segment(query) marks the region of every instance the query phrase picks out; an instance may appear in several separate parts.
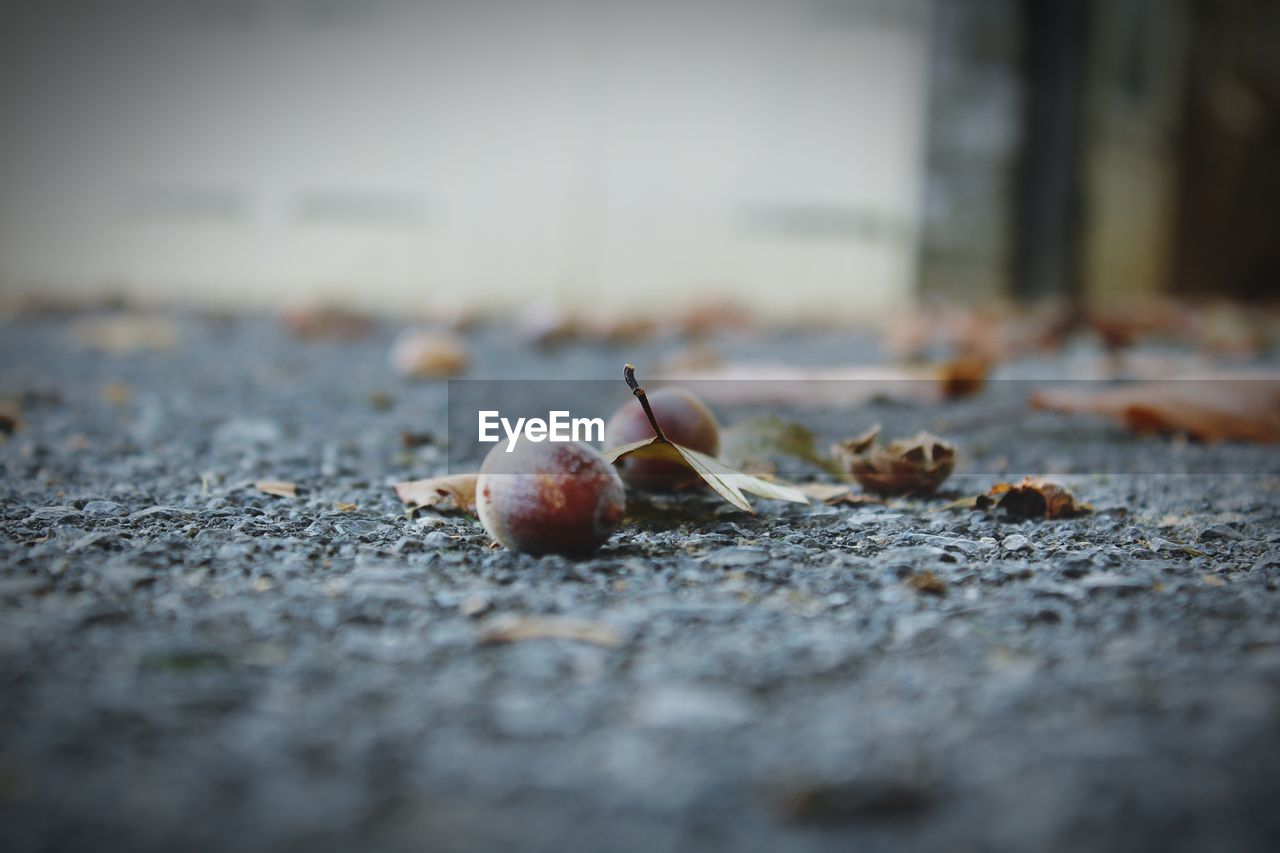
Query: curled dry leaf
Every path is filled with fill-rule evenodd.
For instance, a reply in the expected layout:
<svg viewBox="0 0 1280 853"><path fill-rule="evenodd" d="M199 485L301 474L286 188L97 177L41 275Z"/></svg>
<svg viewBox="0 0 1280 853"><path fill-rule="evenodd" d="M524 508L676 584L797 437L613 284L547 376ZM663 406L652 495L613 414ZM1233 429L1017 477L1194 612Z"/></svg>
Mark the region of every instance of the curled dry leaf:
<svg viewBox="0 0 1280 853"><path fill-rule="evenodd" d="M1065 487L1043 479L1028 477L1018 484L998 483L985 495L979 496L974 503L975 508L983 510L998 509L1015 518L1054 519L1072 517L1090 512L1091 508L1086 504L1078 503L1072 492Z"/></svg>
<svg viewBox="0 0 1280 853"><path fill-rule="evenodd" d="M254 483L255 488L266 494L281 497L297 497L297 485L291 481L269 480L259 480Z"/></svg>
<svg viewBox="0 0 1280 853"><path fill-rule="evenodd" d="M921 432L912 438L895 440L887 445L881 445L878 440L879 430L878 426L861 435L833 446L833 454L865 489L882 495L929 494L934 493L955 469L956 453L954 446L926 432Z"/></svg>
<svg viewBox="0 0 1280 853"><path fill-rule="evenodd" d="M622 644L622 636L616 628L605 623L565 617L541 616L526 616L494 619L480 633L480 641L487 643L510 643L542 639L562 639L588 643L609 648L616 648Z"/></svg>
<svg viewBox="0 0 1280 853"><path fill-rule="evenodd" d="M401 375L413 378L443 378L460 374L467 366L467 356L465 348L460 340L450 333L418 330L408 330L399 337L391 349L389 357L392 368Z"/></svg>
<svg viewBox="0 0 1280 853"><path fill-rule="evenodd" d="M476 485L478 473L465 473L396 483L394 489L400 500L410 509L431 508L444 511L451 509L474 514L476 510Z"/></svg>
<svg viewBox="0 0 1280 853"><path fill-rule="evenodd" d="M1102 414L1117 418L1137 433L1184 433L1199 441L1210 442L1232 439L1268 443L1280 442L1280 381L1272 378L1224 378L1142 382L1100 389L1052 388L1033 395L1029 403L1034 407L1058 412Z"/></svg>

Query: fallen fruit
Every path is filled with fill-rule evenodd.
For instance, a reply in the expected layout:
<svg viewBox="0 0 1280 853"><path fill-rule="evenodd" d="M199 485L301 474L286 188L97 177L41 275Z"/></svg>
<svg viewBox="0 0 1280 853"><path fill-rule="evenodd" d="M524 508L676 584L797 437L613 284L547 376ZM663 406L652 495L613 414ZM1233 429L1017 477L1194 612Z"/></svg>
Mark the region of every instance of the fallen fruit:
<svg viewBox="0 0 1280 853"><path fill-rule="evenodd" d="M646 392L636 381L634 365L626 364L624 368L624 380L641 406L652 432L648 438L608 448L604 453L606 461L616 465L623 460L660 462L688 470L699 482L708 486L732 505L746 512L754 512L743 493L748 492L768 498L807 504L809 500L801 491L789 485L748 474L726 465L710 455L671 441L667 437L652 408Z"/></svg>
<svg viewBox="0 0 1280 853"><path fill-rule="evenodd" d="M665 437L675 444L715 457L719 449L719 425L710 409L692 392L678 387L660 388L646 396ZM665 491L697 484L701 479L685 465L663 459L626 457L617 462L624 480L629 484L643 489ZM606 423L604 442L606 450L651 438L656 434L639 400L633 398L617 410Z"/></svg>
<svg viewBox="0 0 1280 853"><path fill-rule="evenodd" d="M622 522L625 511L625 490L617 471L594 448L575 442L543 443L519 441L511 452L498 445L485 457L476 485L476 507L481 522L493 539L510 549L535 554L558 554L583 557L601 546Z"/></svg>

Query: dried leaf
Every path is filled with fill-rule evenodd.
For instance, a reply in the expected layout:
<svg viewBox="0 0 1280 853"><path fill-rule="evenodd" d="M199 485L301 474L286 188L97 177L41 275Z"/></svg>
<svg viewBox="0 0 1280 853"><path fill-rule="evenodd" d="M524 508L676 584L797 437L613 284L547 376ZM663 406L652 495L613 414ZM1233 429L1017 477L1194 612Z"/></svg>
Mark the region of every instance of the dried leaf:
<svg viewBox="0 0 1280 853"><path fill-rule="evenodd" d="M1280 442L1280 379L1224 379L1144 382L1099 390L1067 388L1055 388L1035 394L1030 400L1032 407L1066 413L1087 413L1108 415L1119 419L1131 429L1140 433L1184 433L1197 440L1211 442L1233 439L1267 443Z"/></svg>
<svg viewBox="0 0 1280 853"><path fill-rule="evenodd" d="M913 574L907 579L907 585L919 593L940 596L946 595L947 589L946 583L933 572L928 570L924 570Z"/></svg>
<svg viewBox="0 0 1280 853"><path fill-rule="evenodd" d="M516 323L520 337L529 344L541 347L557 346L573 340L585 340L602 343L623 344L639 342L649 338L657 331L658 325L653 318L634 311L621 312L599 311L570 311L560 306L548 303L535 303L528 306L518 317Z"/></svg>
<svg viewBox="0 0 1280 853"><path fill-rule="evenodd" d="M358 508L358 505L353 502L335 502L334 506L337 511L345 513L355 512Z"/></svg>
<svg viewBox="0 0 1280 853"><path fill-rule="evenodd" d="M693 471L728 502L747 512L754 512L742 492L746 492L767 498L807 504L808 500L802 492L791 486L773 482L741 472L708 455L653 436L648 439L608 449L603 453L607 461L614 462L625 457L657 459L673 462Z"/></svg>
<svg viewBox="0 0 1280 853"><path fill-rule="evenodd" d="M467 354L462 342L451 333L410 330L401 335L392 347L389 357L392 368L401 375L413 378L443 378L460 374L467 366Z"/></svg>
<svg viewBox="0 0 1280 853"><path fill-rule="evenodd" d="M373 321L369 316L350 309L332 305L312 305L293 306L285 309L280 316L280 324L293 336L306 339L348 341L358 340L368 334L373 328Z"/></svg>
<svg viewBox="0 0 1280 853"><path fill-rule="evenodd" d="M622 644L622 636L616 628L605 623L566 617L544 616L525 616L495 619L480 632L480 641L486 643L511 643L542 639L561 639L588 643L609 648L616 648Z"/></svg>
<svg viewBox="0 0 1280 853"><path fill-rule="evenodd" d="M1042 518L1046 519L1067 518L1091 512L1092 508L1085 504L1077 502L1075 496L1064 486L1038 478L1028 477L1018 484L1002 483L996 485L985 495L978 497L974 503L975 509L988 510L994 507L1014 518Z"/></svg>
<svg viewBox="0 0 1280 853"><path fill-rule="evenodd" d="M756 467L768 462L770 457L785 456L808 463L838 477L844 473L835 462L817 451L813 433L803 425L771 416L763 416L742 421L721 432L719 457L727 464L740 468Z"/></svg>
<svg viewBox="0 0 1280 853"><path fill-rule="evenodd" d="M434 434L429 432L420 432L407 430L401 432L401 445L407 449L413 449L434 444L435 440Z"/></svg>
<svg viewBox="0 0 1280 853"><path fill-rule="evenodd" d="M878 443L879 426L862 435L833 446L833 453L864 488L882 495L931 494L950 476L956 464L956 452L954 446L926 432L918 433L914 438L895 440L886 446Z"/></svg>
<svg viewBox="0 0 1280 853"><path fill-rule="evenodd" d="M297 497L297 485L291 481L268 480L259 480L254 483L255 488L264 493L270 495L282 497Z"/></svg>
<svg viewBox="0 0 1280 853"><path fill-rule="evenodd" d="M749 331L756 326L756 319L744 306L740 300L725 296L702 299L689 305L667 320L690 337L700 337L719 331Z"/></svg>
<svg viewBox="0 0 1280 853"><path fill-rule="evenodd" d="M394 488L399 499L410 509L431 508L443 511L452 509L474 514L476 510L475 504L477 473L465 473L396 483Z"/></svg>
<svg viewBox="0 0 1280 853"><path fill-rule="evenodd" d="M958 399L974 395L981 391L990 372L991 362L985 357L970 355L963 355L943 364L939 371L939 378L942 396L947 399Z"/></svg>
<svg viewBox="0 0 1280 853"><path fill-rule="evenodd" d="M737 362L708 367L690 366L670 369L664 379L677 380L707 402L728 405L749 405L801 406L811 408L844 407L875 400L894 400L922 404L938 404L962 394L966 387L975 390L973 377L963 378L953 364L900 367L877 365L839 365L812 367L763 362Z"/></svg>

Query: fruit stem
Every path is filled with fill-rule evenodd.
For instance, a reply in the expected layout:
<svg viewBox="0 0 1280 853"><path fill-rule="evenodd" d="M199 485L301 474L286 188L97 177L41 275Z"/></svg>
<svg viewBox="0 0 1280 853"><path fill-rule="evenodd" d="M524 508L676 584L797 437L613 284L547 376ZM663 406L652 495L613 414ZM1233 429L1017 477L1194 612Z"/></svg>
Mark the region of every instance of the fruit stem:
<svg viewBox="0 0 1280 853"><path fill-rule="evenodd" d="M640 387L635 377L635 366L629 363L624 366L624 379L634 395L639 401L651 425L658 440L664 442L669 442L662 430L653 412L644 389Z"/></svg>

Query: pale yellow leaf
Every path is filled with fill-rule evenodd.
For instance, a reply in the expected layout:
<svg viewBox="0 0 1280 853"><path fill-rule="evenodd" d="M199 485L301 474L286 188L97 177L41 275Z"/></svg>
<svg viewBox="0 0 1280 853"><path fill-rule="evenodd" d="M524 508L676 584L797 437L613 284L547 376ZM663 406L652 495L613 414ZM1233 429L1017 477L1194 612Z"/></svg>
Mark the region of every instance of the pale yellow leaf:
<svg viewBox="0 0 1280 853"><path fill-rule="evenodd" d="M282 497L296 497L297 493L297 487L295 483L287 481L269 480L259 480L254 483L255 488L266 494Z"/></svg>
<svg viewBox="0 0 1280 853"><path fill-rule="evenodd" d="M424 508L433 508L439 510L454 509L471 513L475 512L477 473L465 473L396 483L394 487L397 495L403 503L411 509Z"/></svg>

